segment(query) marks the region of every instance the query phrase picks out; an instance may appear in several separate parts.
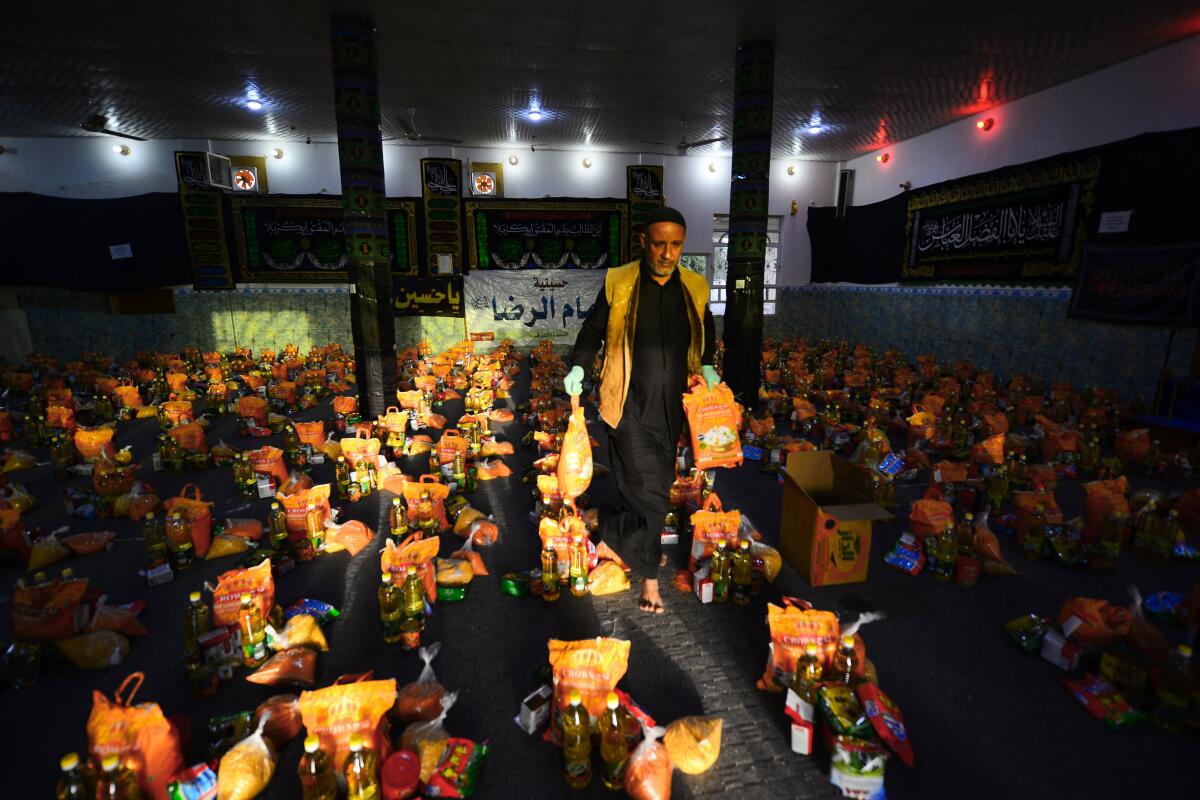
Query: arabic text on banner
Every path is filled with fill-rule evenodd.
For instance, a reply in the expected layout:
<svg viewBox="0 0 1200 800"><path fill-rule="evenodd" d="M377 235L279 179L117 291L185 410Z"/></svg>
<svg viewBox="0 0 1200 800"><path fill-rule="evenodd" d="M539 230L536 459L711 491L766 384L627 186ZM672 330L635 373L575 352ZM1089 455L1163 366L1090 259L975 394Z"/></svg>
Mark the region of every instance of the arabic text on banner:
<svg viewBox="0 0 1200 800"><path fill-rule="evenodd" d="M492 332L496 340L511 339L518 345L531 344L543 339L551 339L557 344L569 346L573 344L583 320L590 314L607 272L564 269L523 272L504 272L474 271L464 278L467 328L468 334Z"/></svg>

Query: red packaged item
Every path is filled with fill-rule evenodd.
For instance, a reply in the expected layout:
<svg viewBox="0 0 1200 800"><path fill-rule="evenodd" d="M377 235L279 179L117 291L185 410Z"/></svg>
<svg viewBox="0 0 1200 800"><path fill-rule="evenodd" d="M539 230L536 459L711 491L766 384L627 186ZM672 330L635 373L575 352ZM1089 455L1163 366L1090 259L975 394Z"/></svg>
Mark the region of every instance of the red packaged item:
<svg viewBox="0 0 1200 800"><path fill-rule="evenodd" d="M1063 685L1094 718L1104 721L1110 728L1117 730L1145 719L1145 714L1134 709L1129 703L1108 681L1091 674L1085 674L1081 680L1062 679Z"/></svg>
<svg viewBox="0 0 1200 800"><path fill-rule="evenodd" d="M856 688L856 693L867 717L878 735L888 748L910 767L914 764L913 750L901 712L891 699L874 683L861 683Z"/></svg>
<svg viewBox="0 0 1200 800"><path fill-rule="evenodd" d="M478 744L470 740L452 737L447 740L441 761L427 783L426 792L429 797L464 798L473 796L479 771L489 751L487 743Z"/></svg>

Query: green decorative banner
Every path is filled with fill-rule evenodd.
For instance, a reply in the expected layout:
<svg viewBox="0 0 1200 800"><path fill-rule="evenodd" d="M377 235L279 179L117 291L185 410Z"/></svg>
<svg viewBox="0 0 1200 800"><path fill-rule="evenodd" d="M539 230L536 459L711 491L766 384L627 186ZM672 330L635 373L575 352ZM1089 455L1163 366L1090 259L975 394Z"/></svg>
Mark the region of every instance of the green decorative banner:
<svg viewBox="0 0 1200 800"><path fill-rule="evenodd" d="M350 257L343 201L335 199L276 198L266 197L235 197L231 199L234 232L242 280L248 282L305 282L314 281L347 282ZM412 274L417 263L416 230L416 200L387 200L387 249L390 254L391 272L399 274Z"/></svg>
<svg viewBox="0 0 1200 800"><path fill-rule="evenodd" d="M562 200L538 201L493 200L489 201L467 201L466 207L470 268L511 270L532 269L605 269L625 263L629 256L628 210L626 201Z"/></svg>

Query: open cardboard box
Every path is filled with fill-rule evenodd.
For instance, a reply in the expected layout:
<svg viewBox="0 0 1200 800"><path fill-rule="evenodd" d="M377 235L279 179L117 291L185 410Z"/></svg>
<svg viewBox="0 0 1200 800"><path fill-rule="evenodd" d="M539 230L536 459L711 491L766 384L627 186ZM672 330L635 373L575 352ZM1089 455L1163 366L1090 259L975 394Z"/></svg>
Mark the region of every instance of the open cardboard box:
<svg viewBox="0 0 1200 800"><path fill-rule="evenodd" d="M791 452L785 467L781 522L780 549L784 558L813 586L861 582L866 580L871 549L872 522L876 520L892 520L893 516L872 500L869 475L866 471L830 451Z"/></svg>

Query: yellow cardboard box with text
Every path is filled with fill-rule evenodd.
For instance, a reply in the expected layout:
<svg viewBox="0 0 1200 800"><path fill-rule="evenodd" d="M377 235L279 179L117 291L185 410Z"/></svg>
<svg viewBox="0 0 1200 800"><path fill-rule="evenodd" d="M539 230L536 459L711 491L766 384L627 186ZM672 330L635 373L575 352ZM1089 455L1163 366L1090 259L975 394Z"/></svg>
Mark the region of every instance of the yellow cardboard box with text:
<svg viewBox="0 0 1200 800"><path fill-rule="evenodd" d="M780 550L784 558L813 586L861 582L867 579L873 520L891 520L893 516L872 500L869 476L866 471L830 451L791 452L785 466L781 521Z"/></svg>

